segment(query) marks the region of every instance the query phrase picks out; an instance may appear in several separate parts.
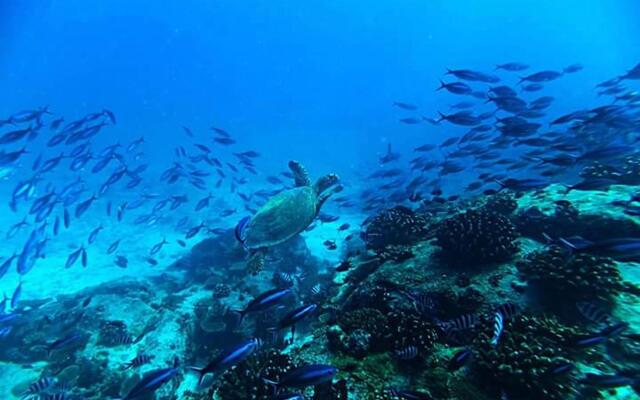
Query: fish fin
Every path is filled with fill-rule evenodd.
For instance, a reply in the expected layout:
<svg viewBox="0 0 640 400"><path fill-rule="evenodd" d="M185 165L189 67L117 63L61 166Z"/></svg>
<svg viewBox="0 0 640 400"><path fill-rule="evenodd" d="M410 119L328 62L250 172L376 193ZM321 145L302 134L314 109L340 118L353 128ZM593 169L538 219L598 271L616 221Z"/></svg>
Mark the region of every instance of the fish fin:
<svg viewBox="0 0 640 400"><path fill-rule="evenodd" d="M578 249L575 245L563 238L558 238L559 242L569 250L572 251L574 251Z"/></svg>
<svg viewBox="0 0 640 400"><path fill-rule="evenodd" d="M277 394L278 390L278 382L272 380L266 379L268 378L261 377L261 378L265 384L269 385L272 388L273 392L273 396L275 396ZM261 370L260 375L262 372Z"/></svg>
<svg viewBox="0 0 640 400"><path fill-rule="evenodd" d="M542 232L542 236L545 241L546 244L550 244L554 242L553 238L548 234L546 232Z"/></svg>

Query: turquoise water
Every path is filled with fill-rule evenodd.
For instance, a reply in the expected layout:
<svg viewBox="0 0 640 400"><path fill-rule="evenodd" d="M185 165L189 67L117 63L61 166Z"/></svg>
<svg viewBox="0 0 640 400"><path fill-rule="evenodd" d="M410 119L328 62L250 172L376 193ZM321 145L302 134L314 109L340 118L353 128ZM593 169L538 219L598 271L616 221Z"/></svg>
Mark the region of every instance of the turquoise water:
<svg viewBox="0 0 640 400"><path fill-rule="evenodd" d="M640 181L640 160L636 151L640 128L639 4L634 1L415 1L389 2L199 1L167 3L145 1L0 1L0 205L0 294L7 298L0 309L0 398L134 399L270 399L289 394L311 399L482 398L636 398L639 385L636 247L640 240L636 191ZM287 385L287 372L327 365L325 380ZM295 336L282 326L293 309L311 305L314 311L295 322ZM522 350L518 343L554 352L511 360L506 356ZM446 370L454 353L467 349L472 356L458 369ZM283 298L258 307L265 291L290 288ZM195 369L212 362L215 371L200 384ZM144 365L122 366L141 354L152 356ZM223 362L213 356L227 350L239 358ZM472 326L457 326L455 320L473 314ZM168 374L157 387L144 380ZM53 380L36 388L27 387L42 378ZM312 185L334 173L327 185ZM519 312L499 311L512 304Z"/></svg>

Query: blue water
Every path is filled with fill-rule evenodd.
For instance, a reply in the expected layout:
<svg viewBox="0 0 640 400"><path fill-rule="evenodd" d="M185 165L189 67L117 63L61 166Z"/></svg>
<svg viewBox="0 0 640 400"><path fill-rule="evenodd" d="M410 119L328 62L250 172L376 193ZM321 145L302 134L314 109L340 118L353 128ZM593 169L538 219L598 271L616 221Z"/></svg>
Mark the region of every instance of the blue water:
<svg viewBox="0 0 640 400"><path fill-rule="evenodd" d="M419 206L407 198L382 201L375 209L367 208L359 194L368 188L385 197L379 182L367 177L376 171L397 168L405 170L403 185L419 174L407 172L416 147L465 134L469 128L444 122L432 124L425 120L452 113L451 104L465 100L475 101L474 110L485 112L496 108L483 100L437 91L441 81L454 82L447 69L468 69L499 74L502 83L518 88L519 77L543 70L558 70L577 63L584 68L545 84L543 91L518 94L527 101L549 95L555 99L540 120L542 132L552 130L549 123L560 115L612 103L612 97L598 96L595 85L629 71L640 59L640 2L632 0L531 0L277 1L199 0L175 2L107 0L0 0L0 122L21 111L49 107L37 137L0 145L0 155L24 148L29 152L0 168L0 262L23 252L33 230L45 226L38 242L47 246L30 272L20 273L16 258L0 279L0 292L10 297L20 287L20 302L80 293L111 280L157 275L205 238L231 230L242 217L253 214L265 201L243 201L237 194L251 196L260 190L277 191L290 184L290 179L281 175L290 159L300 161L314 179L328 173L337 173L355 207L342 207L330 201L322 211L341 217L335 225L316 223L317 228L304 234L310 253L331 264L341 259L347 245L342 242L348 234L358 238L360 223L380 209L396 205ZM86 187L66 206L72 215L79 203L90 198L120 165L115 161L98 174L90 172L105 147L116 144L123 164L132 170L144 164L140 185L127 190L128 177L106 189L84 215L72 218L71 227L53 235L52 228L62 217L65 206L56 203L50 217L36 223L28 211L36 199L81 177ZM57 118L65 118L61 126L105 109L112 111L118 122L107 124L90 142L94 158L80 171L69 171L70 158L41 176L32 164L39 156L43 162L61 154L68 155L75 145L47 146L47 142L60 129L49 126ZM464 189L479 173L472 158L463 158L461 172L438 176L437 169L422 175L433 183L421 193L426 198L434 186L467 199L481 196L482 190L471 193ZM176 161L203 172L201 189L182 178L174 185L161 177ZM202 154L193 144L205 145L222 164L221 168L177 154ZM42 178L11 209L13 191L31 177ZM234 152L256 151L255 174L243 168ZM185 196L187 204L152 212L158 201L177 195ZM144 193L157 195L117 221L117 210L138 201ZM519 61L530 66L522 72L494 71L496 64ZM87 246L88 267L81 269L82 257L66 269L71 254ZM212 127L223 129L235 140L232 145L217 144ZM166 237L169 243L153 257L158 266L148 266L148 250ZM550 183L576 183L578 170L568 170ZM0 123L0 135L35 124L35 120L22 124ZM389 144L400 159L385 166L379 163ZM506 172L510 178L536 177L527 168ZM450 149L434 149L428 157L443 163ZM130 265L127 269L113 266L116 255L126 256ZM519 148L499 149L503 157L520 157ZM493 83L467 82L476 90L486 92ZM394 107L394 101L417 105L415 112ZM185 239L186 232L202 223L205 227L192 238ZM210 194L210 205L195 212L196 203ZM86 242L91 231L103 227L95 244ZM117 251L107 254L106 249L117 240L123 242ZM141 136L145 142L128 152L127 147ZM11 230L27 216L26 224L9 237ZM637 79L626 83L629 92L638 89ZM328 248L325 240L337 240L337 251ZM418 118L418 124L401 123L402 118ZM143 215L153 216L152 221L136 222ZM278 177L283 183L269 183L269 177ZM505 172L497 165L488 172ZM107 114L95 120L108 122ZM342 223L350 226L336 233ZM185 135L185 126L195 135Z"/></svg>
<svg viewBox="0 0 640 400"><path fill-rule="evenodd" d="M576 62L587 66L580 75L552 83L545 94L560 94L556 106L559 114L577 104L596 103L591 86L631 67L636 62L639 6L635 1L566 1L487 1L319 2L307 6L295 1L269 2L195 1L188 5L121 1L93 2L73 1L4 1L2 5L2 55L0 77L4 95L0 101L0 109L4 114L46 103L62 116L80 115L105 107L114 108L124 129L112 134L127 138L140 134L170 145L157 146L153 155L166 156L174 145L184 140L178 128L185 124L202 133L211 125L222 125L250 146L261 149L270 167L292 158L304 160L310 169L318 170L327 165L349 176L375 162L375 154L384 151L383 142L390 141L402 151L424 141L440 141L452 133L431 126L408 128L397 125L398 112L388 105L395 100L417 103L429 116L446 107L448 99L433 93L445 68L491 69L497 62L522 61L537 69L558 69Z"/></svg>

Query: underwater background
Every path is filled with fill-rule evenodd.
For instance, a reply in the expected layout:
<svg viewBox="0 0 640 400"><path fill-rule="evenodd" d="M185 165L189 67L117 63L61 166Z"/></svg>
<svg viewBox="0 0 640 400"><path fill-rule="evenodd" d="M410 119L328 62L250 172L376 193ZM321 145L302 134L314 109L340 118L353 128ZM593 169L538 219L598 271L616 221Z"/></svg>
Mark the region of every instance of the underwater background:
<svg viewBox="0 0 640 400"><path fill-rule="evenodd" d="M640 193L640 46L640 3L631 0L341 1L158 1L0 0L0 399L316 399L640 399Z"/></svg>

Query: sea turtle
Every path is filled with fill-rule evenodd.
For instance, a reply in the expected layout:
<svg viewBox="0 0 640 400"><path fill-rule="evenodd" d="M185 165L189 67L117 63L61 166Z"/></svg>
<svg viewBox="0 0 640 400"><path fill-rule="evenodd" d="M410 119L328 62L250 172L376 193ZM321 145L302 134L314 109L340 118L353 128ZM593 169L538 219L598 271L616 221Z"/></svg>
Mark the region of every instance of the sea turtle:
<svg viewBox="0 0 640 400"><path fill-rule="evenodd" d="M255 274L262 268L267 249L290 239L305 230L314 220L325 201L334 193L339 191L343 188L337 184L339 179L336 174L329 174L319 179L313 186L304 167L296 161L289 161L289 167L293 174L295 184L294 188L284 190L270 198L251 218L247 217L240 221L236 228L236 237L251 254L248 263L248 267L251 273Z"/></svg>

